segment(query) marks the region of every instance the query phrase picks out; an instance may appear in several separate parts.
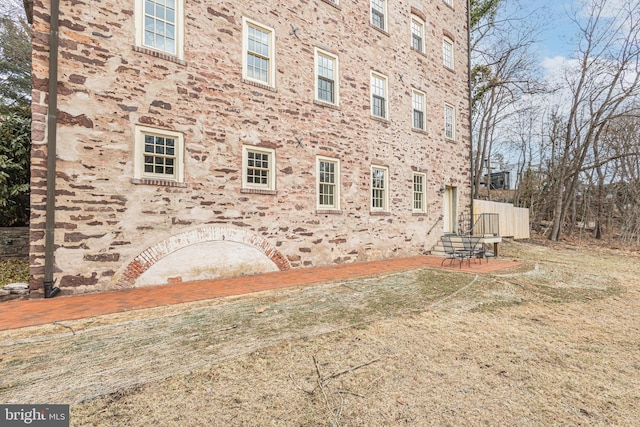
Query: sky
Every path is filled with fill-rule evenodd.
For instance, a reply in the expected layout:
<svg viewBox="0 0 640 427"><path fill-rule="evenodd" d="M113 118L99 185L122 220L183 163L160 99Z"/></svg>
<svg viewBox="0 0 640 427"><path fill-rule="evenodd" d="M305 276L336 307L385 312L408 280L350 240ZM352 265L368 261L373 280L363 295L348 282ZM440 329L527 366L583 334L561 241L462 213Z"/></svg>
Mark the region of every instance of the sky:
<svg viewBox="0 0 640 427"><path fill-rule="evenodd" d="M536 47L536 51L541 61L547 58L553 58L559 56L564 57L568 57L572 49L570 42L575 33L575 24L572 23L569 17L576 6L577 0L538 0L534 1L514 0L503 0L508 14L513 16L524 17L530 17L527 22L539 21L541 32L539 36L539 41Z"/></svg>
<svg viewBox="0 0 640 427"><path fill-rule="evenodd" d="M557 56L562 56L567 57L571 50L571 40L574 36L576 30L575 25L570 19L568 14L570 14L573 2L569 1L565 2L561 1L545 0L534 2L535 6L543 8L548 15L548 28L544 28L539 45L539 51L542 56L551 58Z"/></svg>
<svg viewBox="0 0 640 427"><path fill-rule="evenodd" d="M563 66L572 55L574 48L571 42L576 33L577 28L570 18L578 4L578 0L501 0L505 16L522 18L522 25L532 26L539 30L537 41L530 51L539 67L540 77L547 82L554 82L561 78ZM512 152L510 144L504 145L499 145L493 149L506 157L506 161L512 165L518 162L519 152ZM517 174L513 173L510 179L515 180ZM508 136L505 141L511 141Z"/></svg>
<svg viewBox="0 0 640 427"><path fill-rule="evenodd" d="M574 15L580 0L538 0L534 1L520 0L502 0L506 15L515 17L522 18L525 24L534 25L540 32L537 37L537 42L531 51L537 58L541 73L544 79L556 80L566 60L570 58L575 46L572 43L577 29L570 17Z"/></svg>

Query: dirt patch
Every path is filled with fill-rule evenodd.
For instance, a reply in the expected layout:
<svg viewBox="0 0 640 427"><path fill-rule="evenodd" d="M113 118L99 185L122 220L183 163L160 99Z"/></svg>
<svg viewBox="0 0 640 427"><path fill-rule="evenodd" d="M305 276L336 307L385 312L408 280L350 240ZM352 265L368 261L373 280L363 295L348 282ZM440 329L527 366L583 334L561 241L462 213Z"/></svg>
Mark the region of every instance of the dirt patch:
<svg viewBox="0 0 640 427"><path fill-rule="evenodd" d="M305 288L152 309L0 333L0 402L72 403L72 425L184 426L211 425L522 425L634 425L640 417L637 402L640 397L640 321L639 258L614 252L599 253L558 246L511 243L502 246L502 255L526 263L526 269L479 277L453 272L426 269Z"/></svg>

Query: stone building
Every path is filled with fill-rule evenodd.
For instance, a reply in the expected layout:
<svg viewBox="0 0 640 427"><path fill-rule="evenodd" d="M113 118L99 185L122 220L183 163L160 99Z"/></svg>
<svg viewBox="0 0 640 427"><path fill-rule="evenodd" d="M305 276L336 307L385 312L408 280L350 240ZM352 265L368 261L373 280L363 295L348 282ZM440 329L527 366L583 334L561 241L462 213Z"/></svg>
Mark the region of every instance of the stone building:
<svg viewBox="0 0 640 427"><path fill-rule="evenodd" d="M468 5L460 0L349 0L267 1L133 0L51 1L35 0L33 31L33 119L31 252L31 294L36 296L53 283L65 293L86 292L417 255L429 251L443 232L455 232L459 215L470 211L470 149L468 79Z"/></svg>

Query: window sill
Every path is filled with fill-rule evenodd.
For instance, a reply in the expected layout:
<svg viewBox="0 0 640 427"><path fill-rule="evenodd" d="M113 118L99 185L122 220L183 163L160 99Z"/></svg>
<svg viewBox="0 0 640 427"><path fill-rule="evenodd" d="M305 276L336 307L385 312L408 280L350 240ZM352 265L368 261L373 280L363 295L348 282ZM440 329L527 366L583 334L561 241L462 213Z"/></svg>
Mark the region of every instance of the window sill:
<svg viewBox="0 0 640 427"><path fill-rule="evenodd" d="M429 215L425 212L412 212L412 216L417 217L425 217Z"/></svg>
<svg viewBox="0 0 640 427"><path fill-rule="evenodd" d="M176 56L160 51L145 47L134 45L133 47L133 51L140 53L146 54L151 56L173 62L183 66L187 65L186 61Z"/></svg>
<svg viewBox="0 0 640 427"><path fill-rule="evenodd" d="M260 189L248 188L242 188L239 193L246 194L253 194L272 195L277 195L277 191L275 190Z"/></svg>
<svg viewBox="0 0 640 427"><path fill-rule="evenodd" d="M388 211L370 211L370 215L373 216L389 216L392 214Z"/></svg>
<svg viewBox="0 0 640 427"><path fill-rule="evenodd" d="M370 22L370 27L385 35L389 37L390 35L387 31L375 25Z"/></svg>
<svg viewBox="0 0 640 427"><path fill-rule="evenodd" d="M246 84L264 89L274 92L277 92L276 88L272 86L262 83L244 78L242 78L241 81Z"/></svg>
<svg viewBox="0 0 640 427"><path fill-rule="evenodd" d="M445 136L445 141L447 142L454 143L456 142L455 138L450 138Z"/></svg>
<svg viewBox="0 0 640 427"><path fill-rule="evenodd" d="M147 185L162 186L175 187L184 188L188 187L188 183L173 181L159 179L139 178L141 179L136 178L132 178L131 181L132 184L141 185Z"/></svg>
<svg viewBox="0 0 640 427"><path fill-rule="evenodd" d="M320 0L323 2L330 5L331 6L339 10L341 10L341 9L340 5L333 1L329 0Z"/></svg>
<svg viewBox="0 0 640 427"><path fill-rule="evenodd" d="M455 70L452 68L446 65L443 65L443 66L445 69L446 70L450 72L455 73Z"/></svg>
<svg viewBox="0 0 640 427"><path fill-rule="evenodd" d="M416 47L411 46L410 49L414 52L415 52L425 58L427 58L427 56L425 52L421 50L414 48Z"/></svg>
<svg viewBox="0 0 640 427"><path fill-rule="evenodd" d="M341 110L340 106L338 105L323 101L317 100L317 99L313 101L314 105L316 105L324 108L328 108L336 110Z"/></svg>
<svg viewBox="0 0 640 427"><path fill-rule="evenodd" d="M372 115L369 117L373 120L389 125L391 122L389 119L382 117Z"/></svg>
<svg viewBox="0 0 640 427"><path fill-rule="evenodd" d="M426 130L418 128L412 128L411 131L416 133L425 134L423 135L428 135L428 132Z"/></svg>
<svg viewBox="0 0 640 427"><path fill-rule="evenodd" d="M342 210L336 209L316 209L316 214L327 214L340 215L343 213Z"/></svg>

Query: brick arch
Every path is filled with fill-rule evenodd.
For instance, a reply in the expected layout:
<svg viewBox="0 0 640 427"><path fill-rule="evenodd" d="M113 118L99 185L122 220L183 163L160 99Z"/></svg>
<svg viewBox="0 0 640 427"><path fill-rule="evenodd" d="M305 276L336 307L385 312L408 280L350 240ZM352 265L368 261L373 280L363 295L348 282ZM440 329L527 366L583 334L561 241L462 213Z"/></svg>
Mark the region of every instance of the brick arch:
<svg viewBox="0 0 640 427"><path fill-rule="evenodd" d="M281 272L292 269L288 259L263 238L244 230L221 227L202 227L174 235L146 249L135 257L125 268L120 278L116 284L116 288L127 288L132 287L141 274L164 257L180 249L200 243L222 241L229 241L244 244L258 250L271 260Z"/></svg>

